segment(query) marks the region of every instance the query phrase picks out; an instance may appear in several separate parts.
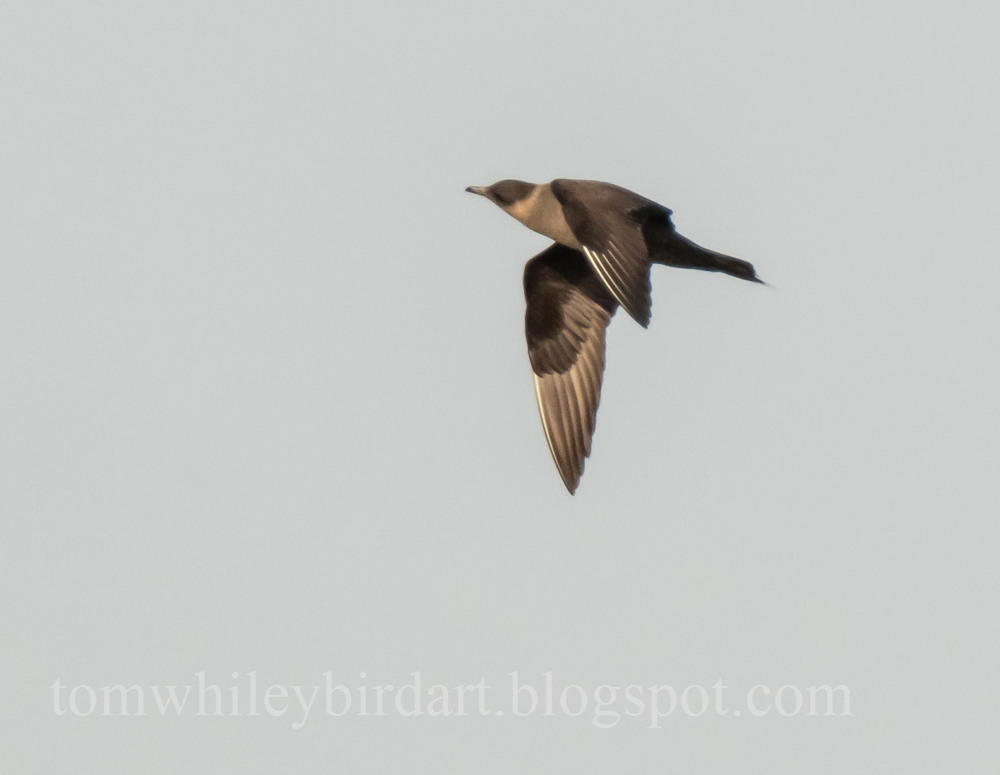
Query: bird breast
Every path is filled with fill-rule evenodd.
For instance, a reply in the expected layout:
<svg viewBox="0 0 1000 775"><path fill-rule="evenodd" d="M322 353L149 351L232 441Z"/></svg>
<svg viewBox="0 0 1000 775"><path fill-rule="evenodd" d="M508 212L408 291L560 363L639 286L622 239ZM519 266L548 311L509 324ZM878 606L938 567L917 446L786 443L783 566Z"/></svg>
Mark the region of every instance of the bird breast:
<svg viewBox="0 0 1000 775"><path fill-rule="evenodd" d="M508 212L511 216L530 229L572 249L580 250L581 246L566 221L562 207L551 190L550 184L537 185L529 196L511 205Z"/></svg>

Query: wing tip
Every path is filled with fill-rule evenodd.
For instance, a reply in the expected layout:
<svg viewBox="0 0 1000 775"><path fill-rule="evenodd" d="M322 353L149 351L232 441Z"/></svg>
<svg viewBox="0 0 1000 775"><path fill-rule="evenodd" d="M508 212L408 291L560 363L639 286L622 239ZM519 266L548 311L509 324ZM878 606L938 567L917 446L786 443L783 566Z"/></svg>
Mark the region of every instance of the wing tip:
<svg viewBox="0 0 1000 775"><path fill-rule="evenodd" d="M589 454L589 448L584 452L580 460L579 470L569 461L559 454L551 429L547 421L542 394L542 377L536 373L532 374L538 408L545 438L551 455L561 479L570 495L574 495L582 477L585 461Z"/></svg>
<svg viewBox="0 0 1000 775"><path fill-rule="evenodd" d="M626 310L631 317L644 328L648 328L651 321L651 309L648 307L641 311L636 311L626 306Z"/></svg>
<svg viewBox="0 0 1000 775"><path fill-rule="evenodd" d="M597 275L613 298L623 307L630 316L644 328L648 328L651 318L651 290L647 271L645 285L638 294L622 285L611 276L601 263L602 255L583 244L582 250Z"/></svg>
<svg viewBox="0 0 1000 775"><path fill-rule="evenodd" d="M560 474L563 482L568 492L573 497L579 485L582 474L574 477L568 476L560 469Z"/></svg>

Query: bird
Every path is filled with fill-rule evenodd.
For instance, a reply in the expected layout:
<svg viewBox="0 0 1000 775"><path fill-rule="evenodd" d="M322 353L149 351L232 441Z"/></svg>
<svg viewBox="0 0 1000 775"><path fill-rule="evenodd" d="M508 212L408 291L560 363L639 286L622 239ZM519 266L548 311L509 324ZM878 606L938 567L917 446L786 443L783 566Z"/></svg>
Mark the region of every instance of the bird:
<svg viewBox="0 0 1000 775"><path fill-rule="evenodd" d="M525 332L537 403L546 440L562 481L571 495L576 493L591 447L605 364L605 331L619 305L645 329L651 318L651 264L718 272L763 285L752 263L698 246L675 230L670 209L616 184L590 180L557 179L543 185L508 178L486 187L468 186L465 191L485 197L526 227L553 240L553 244L527 261L524 268Z"/></svg>

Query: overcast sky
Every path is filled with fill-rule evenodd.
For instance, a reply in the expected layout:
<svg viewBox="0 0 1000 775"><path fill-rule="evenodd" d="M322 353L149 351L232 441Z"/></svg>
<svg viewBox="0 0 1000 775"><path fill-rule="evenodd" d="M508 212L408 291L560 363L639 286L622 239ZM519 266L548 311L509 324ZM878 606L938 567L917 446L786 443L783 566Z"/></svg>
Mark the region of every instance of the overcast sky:
<svg viewBox="0 0 1000 775"><path fill-rule="evenodd" d="M10 772L798 773L987 771L1000 757L998 584L1000 311L997 9L985 3L411 3L109 2L6 3L0 11L0 383L3 769ZM678 231L702 245L752 261L771 288L710 274L654 267L651 328L617 314L608 333L608 365L593 451L576 497L566 494L542 436L523 339L522 263L549 244L464 188L510 177L539 181L570 176L614 181L672 208ZM672 714L653 729L644 715L602 729L586 714L400 717L301 715L127 717L55 712L52 686L189 685L199 672L220 687L260 685L399 684L417 670L428 685L493 684L497 708L510 706L511 672L540 688L543 672L590 695L601 685L730 687L732 710L752 687L846 685L852 716Z"/></svg>

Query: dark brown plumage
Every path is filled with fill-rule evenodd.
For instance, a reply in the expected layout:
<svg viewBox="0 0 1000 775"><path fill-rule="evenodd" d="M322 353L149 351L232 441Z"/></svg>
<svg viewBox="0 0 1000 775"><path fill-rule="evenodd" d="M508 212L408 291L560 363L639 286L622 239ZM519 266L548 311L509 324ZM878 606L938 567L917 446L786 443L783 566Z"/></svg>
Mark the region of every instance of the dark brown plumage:
<svg viewBox="0 0 1000 775"><path fill-rule="evenodd" d="M618 305L579 252L556 243L525 264L524 287L526 302L525 331L542 425L552 454L564 483L571 493L575 492L590 450L603 378L606 328Z"/></svg>
<svg viewBox="0 0 1000 775"><path fill-rule="evenodd" d="M596 181L559 179L543 185L507 179L485 188L471 187L466 190L486 197L522 223L556 242L526 263L524 277L526 304L526 336L540 414L549 448L568 491L575 492L591 447L603 376L606 327L619 304L643 327L648 326L651 310L650 269L651 263L725 273L752 282L761 283L751 263L700 247L676 232L671 219L671 210L616 185Z"/></svg>

